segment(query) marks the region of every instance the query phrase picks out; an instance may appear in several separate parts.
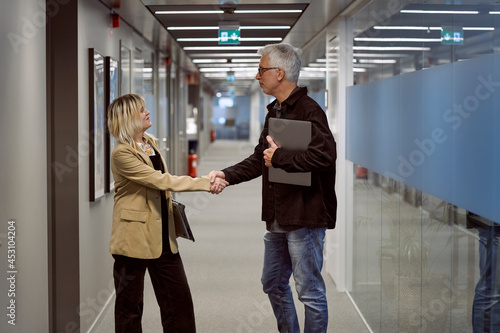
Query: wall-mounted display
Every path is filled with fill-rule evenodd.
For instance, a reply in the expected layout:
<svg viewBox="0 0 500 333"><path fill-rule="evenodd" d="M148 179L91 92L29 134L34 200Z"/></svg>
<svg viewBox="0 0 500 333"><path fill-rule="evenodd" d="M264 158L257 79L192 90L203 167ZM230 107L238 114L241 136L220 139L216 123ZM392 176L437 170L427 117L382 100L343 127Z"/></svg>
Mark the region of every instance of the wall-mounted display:
<svg viewBox="0 0 500 333"><path fill-rule="evenodd" d="M89 143L89 197L90 201L94 201L104 195L105 191L105 98L105 58L98 52L94 48L89 48L89 130L90 134Z"/></svg>
<svg viewBox="0 0 500 333"><path fill-rule="evenodd" d="M114 181L110 165L110 156L116 144L116 140L109 132L107 125L107 111L109 106L118 96L118 87L119 83L118 76L118 61L110 57L105 57L105 84L106 88L105 105L105 166L105 192L108 193L114 189Z"/></svg>

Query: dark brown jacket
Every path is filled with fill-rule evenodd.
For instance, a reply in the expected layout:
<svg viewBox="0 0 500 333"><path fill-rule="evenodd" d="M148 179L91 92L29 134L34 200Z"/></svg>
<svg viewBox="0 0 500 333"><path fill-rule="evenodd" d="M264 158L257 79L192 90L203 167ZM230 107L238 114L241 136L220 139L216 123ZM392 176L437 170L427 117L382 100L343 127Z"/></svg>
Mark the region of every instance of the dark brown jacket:
<svg viewBox="0 0 500 333"><path fill-rule="evenodd" d="M272 163L274 167L283 169L289 172L311 172L311 187L268 182L268 171L263 158L263 151L269 147L266 138L268 131L268 119L276 116L274 109L276 100L267 106L268 110L263 130L253 154L239 163L223 170L229 183L233 185L262 176L262 220L269 223L276 219L280 225L289 226L326 227L330 229L335 228L337 201L335 191L335 180L336 144L328 125L325 113L317 103L307 95L307 88L303 87L291 94L281 105L281 115L288 119L310 121L312 125L312 137L308 149L302 152L293 152L278 148L274 153Z"/></svg>

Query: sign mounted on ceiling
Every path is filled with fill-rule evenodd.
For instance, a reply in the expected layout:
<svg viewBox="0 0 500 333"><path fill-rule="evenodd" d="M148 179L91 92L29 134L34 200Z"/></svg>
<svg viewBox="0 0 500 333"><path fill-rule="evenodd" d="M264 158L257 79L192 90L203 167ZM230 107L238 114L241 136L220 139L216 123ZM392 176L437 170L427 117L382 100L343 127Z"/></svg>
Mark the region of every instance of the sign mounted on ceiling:
<svg viewBox="0 0 500 333"><path fill-rule="evenodd" d="M451 26L443 26L441 29L441 44L444 45L463 45L464 39L463 27Z"/></svg>
<svg viewBox="0 0 500 333"><path fill-rule="evenodd" d="M235 21L223 21L219 23L218 38L218 45L236 45L240 44L240 29L239 22Z"/></svg>

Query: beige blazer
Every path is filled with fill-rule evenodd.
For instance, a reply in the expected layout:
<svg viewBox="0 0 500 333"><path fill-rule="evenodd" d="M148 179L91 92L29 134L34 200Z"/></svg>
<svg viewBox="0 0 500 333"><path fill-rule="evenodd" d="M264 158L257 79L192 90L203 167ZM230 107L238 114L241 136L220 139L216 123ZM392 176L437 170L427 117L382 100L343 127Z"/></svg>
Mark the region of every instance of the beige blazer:
<svg viewBox="0 0 500 333"><path fill-rule="evenodd" d="M162 157L165 173L155 170L149 156L145 153L135 149L128 144L118 143L111 154L111 169L115 182L115 190L113 216L110 249L110 253L136 258L149 259L158 258L162 252L162 228L160 190L164 190L166 195L168 210L169 243L173 254L178 252L170 191L178 192L187 191L210 191L210 182L208 177L194 178L187 176L176 176L169 174L165 162ZM157 143L149 142L158 151Z"/></svg>

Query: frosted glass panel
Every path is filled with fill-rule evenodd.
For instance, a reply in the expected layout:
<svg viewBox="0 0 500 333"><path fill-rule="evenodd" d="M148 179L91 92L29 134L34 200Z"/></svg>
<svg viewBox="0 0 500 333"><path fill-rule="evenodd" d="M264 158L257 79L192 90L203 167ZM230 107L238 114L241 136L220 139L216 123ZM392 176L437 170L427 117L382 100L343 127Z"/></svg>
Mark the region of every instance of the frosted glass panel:
<svg viewBox="0 0 500 333"><path fill-rule="evenodd" d="M498 109L500 94L500 55L491 54L467 60L400 75L377 81L349 87L347 93L347 158L353 162L388 177L495 221L500 221L500 205L496 204L500 197L500 179L497 172L500 168L499 146L500 142Z"/></svg>

